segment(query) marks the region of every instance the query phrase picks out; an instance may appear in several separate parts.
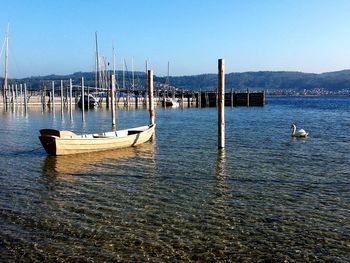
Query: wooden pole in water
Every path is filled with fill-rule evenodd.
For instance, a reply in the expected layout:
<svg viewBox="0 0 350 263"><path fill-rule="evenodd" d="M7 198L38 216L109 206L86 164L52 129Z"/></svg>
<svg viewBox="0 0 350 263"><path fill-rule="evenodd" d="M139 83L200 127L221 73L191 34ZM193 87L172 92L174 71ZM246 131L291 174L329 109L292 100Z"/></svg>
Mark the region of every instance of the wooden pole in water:
<svg viewBox="0 0 350 263"><path fill-rule="evenodd" d="M148 82L148 86L149 106L150 124L153 125L155 124L155 118L154 107L153 90L153 70L148 70L148 74L147 76Z"/></svg>
<svg viewBox="0 0 350 263"><path fill-rule="evenodd" d="M224 148L225 146L225 129L224 110L224 102L225 80L224 63L224 59L219 59L218 62L218 148Z"/></svg>
<svg viewBox="0 0 350 263"><path fill-rule="evenodd" d="M46 107L46 84L44 84L43 93L43 103L42 101L43 105L43 109L47 108Z"/></svg>
<svg viewBox="0 0 350 263"><path fill-rule="evenodd" d="M90 99L89 94L90 90L89 92L89 86L87 86L87 101L88 109L90 109Z"/></svg>
<svg viewBox="0 0 350 263"><path fill-rule="evenodd" d="M249 107L250 106L249 95L249 90L247 87L247 106Z"/></svg>
<svg viewBox="0 0 350 263"><path fill-rule="evenodd" d="M55 101L54 103L55 99L54 90L54 84L55 86L54 81L52 81L52 109L54 113L55 109Z"/></svg>
<svg viewBox="0 0 350 263"><path fill-rule="evenodd" d="M163 90L163 103L165 109L166 107L166 99L165 90Z"/></svg>
<svg viewBox="0 0 350 263"><path fill-rule="evenodd" d="M265 104L265 89L263 92L263 105L262 106L266 105Z"/></svg>
<svg viewBox="0 0 350 263"><path fill-rule="evenodd" d="M18 91L17 84L15 84L15 100L17 106L18 104Z"/></svg>
<svg viewBox="0 0 350 263"><path fill-rule="evenodd" d="M15 99L15 91L13 83L11 86L12 94L12 104L14 107Z"/></svg>
<svg viewBox="0 0 350 263"><path fill-rule="evenodd" d="M201 108L202 104L201 99L201 95L202 93L200 88L198 95L198 107Z"/></svg>
<svg viewBox="0 0 350 263"><path fill-rule="evenodd" d="M115 108L116 110L115 103L115 92L116 82L114 73L111 77L111 111L112 115L111 113L112 119L112 128L115 128L116 124L115 115Z"/></svg>
<svg viewBox="0 0 350 263"><path fill-rule="evenodd" d="M184 109L184 89L182 89L181 98L182 109L183 107Z"/></svg>
<svg viewBox="0 0 350 263"><path fill-rule="evenodd" d="M27 109L27 90L26 83L24 83L24 101L25 109Z"/></svg>
<svg viewBox="0 0 350 263"><path fill-rule="evenodd" d="M67 85L66 90L66 101L65 102L68 109L69 107L69 85Z"/></svg>
<svg viewBox="0 0 350 263"><path fill-rule="evenodd" d="M23 92L23 86L24 85L20 84L20 103L22 106Z"/></svg>
<svg viewBox="0 0 350 263"><path fill-rule="evenodd" d="M81 80L81 100L82 104L81 102L82 112L82 120L84 123L85 119L85 107L84 103L85 105L84 100L85 100L84 95L84 77L82 77Z"/></svg>
<svg viewBox="0 0 350 263"><path fill-rule="evenodd" d="M63 80L61 80L61 95L60 93L61 97L61 115L63 115L64 100L63 97L64 99L64 93L63 84Z"/></svg>
<svg viewBox="0 0 350 263"><path fill-rule="evenodd" d="M233 89L231 89L231 107L233 107Z"/></svg>
<svg viewBox="0 0 350 263"><path fill-rule="evenodd" d="M72 119L72 79L70 79L70 83L68 84L70 84L69 89L70 97L69 101L70 115Z"/></svg>

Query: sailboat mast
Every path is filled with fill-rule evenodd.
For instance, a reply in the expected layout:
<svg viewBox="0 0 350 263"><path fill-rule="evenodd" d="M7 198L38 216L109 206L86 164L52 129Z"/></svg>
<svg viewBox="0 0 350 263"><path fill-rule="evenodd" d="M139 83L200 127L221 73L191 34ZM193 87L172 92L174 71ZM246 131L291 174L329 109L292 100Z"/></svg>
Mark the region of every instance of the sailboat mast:
<svg viewBox="0 0 350 263"><path fill-rule="evenodd" d="M122 75L123 79L123 85L122 83L123 87L123 90L125 90L125 59L123 59Z"/></svg>
<svg viewBox="0 0 350 263"><path fill-rule="evenodd" d="M168 60L167 74L168 81L169 81L169 77L170 67L170 63Z"/></svg>
<svg viewBox="0 0 350 263"><path fill-rule="evenodd" d="M115 60L115 51L114 40L112 45L113 59L113 73L114 77L116 73L115 71L116 69Z"/></svg>
<svg viewBox="0 0 350 263"><path fill-rule="evenodd" d="M98 45L97 30L95 33L96 52L96 65L95 80L96 94L98 89L99 83L99 58Z"/></svg>
<svg viewBox="0 0 350 263"><path fill-rule="evenodd" d="M132 56L132 85L133 91L135 86L133 85L135 85L134 80L134 61Z"/></svg>
<svg viewBox="0 0 350 263"><path fill-rule="evenodd" d="M148 60L145 60L145 70L146 68L145 74L146 78L145 89L145 95L144 100L146 107L147 105L147 99L148 95L147 93L148 77L148 66L149 68L148 64Z"/></svg>
<svg viewBox="0 0 350 263"><path fill-rule="evenodd" d="M147 80L148 68L149 68L148 64L148 60L145 60L145 64L146 72L145 70L146 77L146 81L145 90L147 94Z"/></svg>
<svg viewBox="0 0 350 263"><path fill-rule="evenodd" d="M6 100L7 98L7 94L6 94L8 86L8 40L9 24L8 25L7 30L5 36L5 68L4 79L3 96L3 102L4 104L8 102Z"/></svg>
<svg viewBox="0 0 350 263"><path fill-rule="evenodd" d="M165 84L166 89L168 89L169 85L169 75L170 67L169 62L168 60L167 69L167 76Z"/></svg>
<svg viewBox="0 0 350 263"><path fill-rule="evenodd" d="M167 83L166 88L167 86L167 91L169 94L170 86L169 76L170 70L170 64L168 60L167 73L167 81L166 81Z"/></svg>

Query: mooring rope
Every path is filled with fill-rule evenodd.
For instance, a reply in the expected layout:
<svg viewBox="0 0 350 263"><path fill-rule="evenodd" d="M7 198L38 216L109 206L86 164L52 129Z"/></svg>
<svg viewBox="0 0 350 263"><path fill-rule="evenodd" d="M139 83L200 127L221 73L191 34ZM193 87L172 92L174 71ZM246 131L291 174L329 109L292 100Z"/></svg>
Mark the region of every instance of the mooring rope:
<svg viewBox="0 0 350 263"><path fill-rule="evenodd" d="M37 151L40 149L42 149L42 146L39 146L39 147L29 150L21 151L10 154L8 154L13 156L14 154L14 156L23 155Z"/></svg>

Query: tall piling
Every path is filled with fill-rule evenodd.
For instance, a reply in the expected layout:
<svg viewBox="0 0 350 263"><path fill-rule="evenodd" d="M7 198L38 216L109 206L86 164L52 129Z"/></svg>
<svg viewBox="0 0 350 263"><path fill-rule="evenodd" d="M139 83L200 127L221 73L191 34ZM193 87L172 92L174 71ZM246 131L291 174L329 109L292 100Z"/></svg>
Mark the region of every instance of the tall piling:
<svg viewBox="0 0 350 263"><path fill-rule="evenodd" d="M45 109L45 87L43 87L40 92L41 92L41 99L42 109Z"/></svg>
<svg viewBox="0 0 350 263"><path fill-rule="evenodd" d="M262 105L265 105L265 89L263 92L263 101Z"/></svg>
<svg viewBox="0 0 350 263"><path fill-rule="evenodd" d="M182 89L181 96L181 100L182 108L184 108L184 89Z"/></svg>
<svg viewBox="0 0 350 263"><path fill-rule="evenodd" d="M112 123L112 127L114 130L116 125L115 114L115 108L116 110L115 103L115 90L116 82L114 73L111 77L111 111Z"/></svg>
<svg viewBox="0 0 350 263"><path fill-rule="evenodd" d="M15 84L15 100L17 107L18 105L18 90L17 86L19 85Z"/></svg>
<svg viewBox="0 0 350 263"><path fill-rule="evenodd" d="M23 96L23 85L22 84L18 85L20 86L20 91L19 102L22 106Z"/></svg>
<svg viewBox="0 0 350 263"><path fill-rule="evenodd" d="M155 124L155 118L154 107L153 90L153 70L148 70L147 79L148 88L148 92L149 100L148 98L149 104L149 108L150 124L153 125Z"/></svg>
<svg viewBox="0 0 350 263"><path fill-rule="evenodd" d="M54 88L55 90L55 84L53 80L52 82L52 111L55 112L55 93Z"/></svg>
<svg viewBox="0 0 350 263"><path fill-rule="evenodd" d="M250 104L250 99L249 101L250 98L249 97L250 95L248 87L247 89L247 105L249 108Z"/></svg>
<svg viewBox="0 0 350 263"><path fill-rule="evenodd" d="M218 148L220 149L225 147L225 128L224 111L225 81L224 63L224 59L219 59L218 62Z"/></svg>
<svg viewBox="0 0 350 263"><path fill-rule="evenodd" d="M24 102L25 110L27 110L27 101L28 103L27 94L27 87L25 82L24 85Z"/></svg>
<svg viewBox="0 0 350 263"><path fill-rule="evenodd" d="M63 80L61 80L60 84L61 92L60 91L61 98L61 114L63 117L64 102L64 91L63 84Z"/></svg>
<svg viewBox="0 0 350 263"><path fill-rule="evenodd" d="M85 119L85 105L84 90L84 77L82 77L81 80L81 102L82 116L82 120L84 123Z"/></svg>
<svg viewBox="0 0 350 263"><path fill-rule="evenodd" d="M234 104L233 99L234 101L233 90L233 89L231 89L231 94L230 98L231 102L230 100L231 106L232 108Z"/></svg>
<svg viewBox="0 0 350 263"><path fill-rule="evenodd" d="M66 107L69 108L69 85L67 85L66 89L65 104Z"/></svg>
<svg viewBox="0 0 350 263"><path fill-rule="evenodd" d="M89 86L87 86L87 101L88 109L90 109L90 101L89 92L90 94Z"/></svg>
<svg viewBox="0 0 350 263"><path fill-rule="evenodd" d="M72 111L72 100L73 100L72 96L73 98L72 93L72 79L70 79L69 86L69 107L71 120L73 116Z"/></svg>

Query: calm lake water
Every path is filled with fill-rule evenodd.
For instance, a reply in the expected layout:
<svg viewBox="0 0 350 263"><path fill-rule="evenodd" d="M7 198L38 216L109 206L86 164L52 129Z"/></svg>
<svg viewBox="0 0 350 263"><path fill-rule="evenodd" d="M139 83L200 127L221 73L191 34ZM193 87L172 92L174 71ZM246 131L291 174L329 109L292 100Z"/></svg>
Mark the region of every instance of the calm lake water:
<svg viewBox="0 0 350 263"><path fill-rule="evenodd" d="M67 129L80 133L110 130L110 113L104 109L86 112L86 122L82 123L80 110L75 111L72 120L66 111L62 118L59 107L55 113L30 107L26 115L20 107L6 112L0 109L0 262L36 261L41 262L109 262L113 261L130 262L232 261L255 262L350 262L350 97L268 97L266 107L229 107L225 108L226 130L226 149L217 151L217 114L215 108L156 109L156 135L154 141L141 146L122 150L62 157L48 157L38 141L39 128ZM148 124L148 110L127 110L119 109L117 113L118 129ZM290 126L293 122L310 133L308 139L292 139Z"/></svg>

